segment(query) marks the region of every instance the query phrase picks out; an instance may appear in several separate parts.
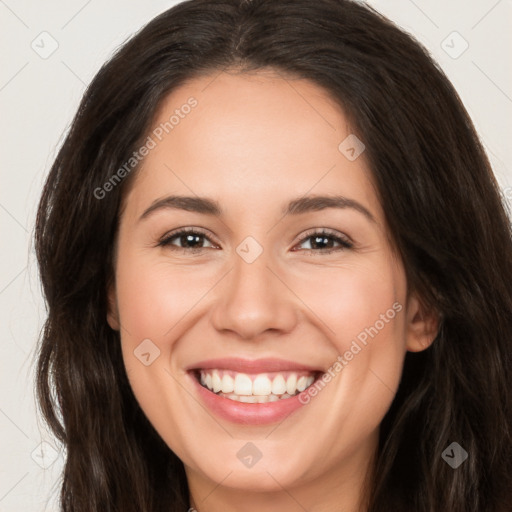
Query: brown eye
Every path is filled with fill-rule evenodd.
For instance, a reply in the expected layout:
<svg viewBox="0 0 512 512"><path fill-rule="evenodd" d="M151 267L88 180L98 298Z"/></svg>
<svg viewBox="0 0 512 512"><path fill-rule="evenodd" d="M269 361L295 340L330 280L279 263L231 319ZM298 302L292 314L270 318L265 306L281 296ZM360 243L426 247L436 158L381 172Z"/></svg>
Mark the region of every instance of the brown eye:
<svg viewBox="0 0 512 512"><path fill-rule="evenodd" d="M306 243L310 246L305 248L306 250L314 252L329 253L335 251L348 249L353 247L353 244L347 239L342 236L323 230L306 234L301 240L298 245L301 245Z"/></svg>
<svg viewBox="0 0 512 512"><path fill-rule="evenodd" d="M166 235L158 244L158 246L168 247L174 250L174 249L187 251L199 251L209 247L203 245L207 240L211 247L215 247L204 233L196 230L182 230Z"/></svg>

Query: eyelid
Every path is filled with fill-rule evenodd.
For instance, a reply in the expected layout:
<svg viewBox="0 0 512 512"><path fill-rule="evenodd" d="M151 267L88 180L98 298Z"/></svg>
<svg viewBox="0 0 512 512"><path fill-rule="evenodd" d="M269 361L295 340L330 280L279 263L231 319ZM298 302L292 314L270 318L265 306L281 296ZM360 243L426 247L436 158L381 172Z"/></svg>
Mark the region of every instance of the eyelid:
<svg viewBox="0 0 512 512"><path fill-rule="evenodd" d="M169 243L169 240L181 234L186 233L190 233L204 236L207 239L214 245L220 245L211 234L210 234L204 229L191 226L186 226L177 228L167 233L161 237L157 245L158 246L173 245ZM175 249L180 250L188 251L199 250L206 249L204 248L195 248L188 249L177 246L173 246Z"/></svg>
<svg viewBox="0 0 512 512"><path fill-rule="evenodd" d="M321 254L328 254L332 252L336 252L354 248L354 243L351 238L344 234L329 228L317 228L308 229L295 243L293 247L300 245L309 239L315 236L320 237L324 236L332 239L340 245L338 247L334 247L322 249L298 249L312 255L316 253ZM206 247L190 248L177 246L170 243L170 240L182 234L193 234L202 236L218 249L220 245L213 236L209 235L205 229L189 226L185 226L172 230L164 235L157 244L157 246L170 247L174 250L179 251L196 253L212 247ZM297 249L292 249L293 252L297 252Z"/></svg>
<svg viewBox="0 0 512 512"><path fill-rule="evenodd" d="M300 239L295 242L293 247L301 244L310 238L314 236L327 236L336 240L341 244L341 247L335 248L324 249L314 250L307 250L307 252L316 253L327 253L340 250L353 248L355 244L352 239L343 233L333 230L329 228L311 228L301 235Z"/></svg>

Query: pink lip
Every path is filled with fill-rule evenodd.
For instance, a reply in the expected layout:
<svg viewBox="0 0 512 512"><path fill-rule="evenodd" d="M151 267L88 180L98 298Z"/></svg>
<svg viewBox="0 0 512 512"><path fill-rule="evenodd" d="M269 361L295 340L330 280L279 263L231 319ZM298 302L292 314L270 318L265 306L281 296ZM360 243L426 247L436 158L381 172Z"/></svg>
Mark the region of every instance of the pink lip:
<svg viewBox="0 0 512 512"><path fill-rule="evenodd" d="M188 373L194 384L200 398L207 408L218 416L231 422L249 425L261 425L281 422L308 402L300 402L301 395L306 394L307 390L289 398L267 403L251 404L239 402L220 396L202 386L197 377L197 369L225 369L247 373L260 373L282 371L309 371L318 373L322 370L305 365L278 359L261 359L253 361L237 358L226 358L203 361L188 367Z"/></svg>
<svg viewBox="0 0 512 512"><path fill-rule="evenodd" d="M187 370L210 369L224 369L247 373L260 373L286 371L305 371L316 372L324 370L310 366L281 359L270 358L253 360L238 358L221 358L202 361L188 367Z"/></svg>

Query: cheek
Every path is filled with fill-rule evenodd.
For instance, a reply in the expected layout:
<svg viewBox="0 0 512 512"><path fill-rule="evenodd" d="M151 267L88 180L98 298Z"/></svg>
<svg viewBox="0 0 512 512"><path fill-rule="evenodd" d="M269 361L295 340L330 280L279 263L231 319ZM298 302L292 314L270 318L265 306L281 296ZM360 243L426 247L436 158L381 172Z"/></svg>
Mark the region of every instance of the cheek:
<svg viewBox="0 0 512 512"><path fill-rule="evenodd" d="M374 427L378 424L395 394L400 380L405 352L405 308L404 304L406 291L405 278L399 267L387 261L378 263L370 262L364 265L352 265L318 273L302 280L297 292L319 320L316 325L322 325L325 333L337 354L331 362L332 379L333 385L328 385L331 394L331 403L340 403L339 415L344 416L346 411L351 411L354 416L342 419L355 432ZM339 418L332 420L330 427L333 433L339 428Z"/></svg>
<svg viewBox="0 0 512 512"><path fill-rule="evenodd" d="M374 264L371 262L365 265L348 265L344 267L324 269L314 272L305 273L296 281L294 289L322 324L329 338L341 355L349 349L352 340L358 340L363 344L381 334L380 338L392 340L393 336L391 331L395 331L401 327L396 320L401 317L397 311L403 309L402 276L391 267Z"/></svg>
<svg viewBox="0 0 512 512"><path fill-rule="evenodd" d="M175 341L181 331L187 324L187 315L205 292L206 284L201 284L200 276L195 282L192 269L173 269L168 264L153 261L150 257L126 250L117 262L116 277L116 288L121 329L121 340L123 360L132 390L140 406L153 425L162 436L172 440L172 449L181 457L187 457L181 450L187 443L181 434L180 419L184 410L196 406L195 402L190 403L188 396L182 389L169 363L169 356L175 352ZM150 354L145 362L144 354Z"/></svg>
<svg viewBox="0 0 512 512"><path fill-rule="evenodd" d="M121 345L125 368L133 390L143 408L150 411L152 397L163 396L175 387L175 382L166 372L170 372L170 357L174 352L176 340L187 321L187 316L203 293L197 289L198 283L188 269L174 269L160 262L156 262L145 256L126 251L118 261L116 275L116 288L121 334ZM164 383L168 388L160 389Z"/></svg>
<svg viewBox="0 0 512 512"><path fill-rule="evenodd" d="M118 262L117 275L117 288L118 306L121 323L129 337L133 339L148 338L159 340L166 339L170 336L166 336L183 317L194 307L201 295L201 290L208 290L208 283L204 282L193 268L174 268L164 262L155 262L148 258L127 255Z"/></svg>

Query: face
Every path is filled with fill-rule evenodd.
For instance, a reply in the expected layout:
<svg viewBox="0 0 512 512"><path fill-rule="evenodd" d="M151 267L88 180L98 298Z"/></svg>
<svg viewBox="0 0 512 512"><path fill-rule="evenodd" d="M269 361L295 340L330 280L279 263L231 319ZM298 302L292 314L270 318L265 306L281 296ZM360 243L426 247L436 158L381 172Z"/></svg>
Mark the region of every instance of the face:
<svg viewBox="0 0 512 512"><path fill-rule="evenodd" d="M421 350L428 340L418 301L407 289L404 267L390 245L390 237L363 150L353 135L344 113L324 91L306 80L287 80L267 72L248 75L223 73L197 78L171 93L160 108L147 142L148 151L125 199L120 222L109 324L120 331L124 363L137 401L162 438L184 463L188 477L196 487L222 481L229 488L260 492L297 488L342 478L349 482L363 474L376 447L379 425L397 391L406 350Z"/></svg>

